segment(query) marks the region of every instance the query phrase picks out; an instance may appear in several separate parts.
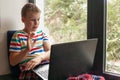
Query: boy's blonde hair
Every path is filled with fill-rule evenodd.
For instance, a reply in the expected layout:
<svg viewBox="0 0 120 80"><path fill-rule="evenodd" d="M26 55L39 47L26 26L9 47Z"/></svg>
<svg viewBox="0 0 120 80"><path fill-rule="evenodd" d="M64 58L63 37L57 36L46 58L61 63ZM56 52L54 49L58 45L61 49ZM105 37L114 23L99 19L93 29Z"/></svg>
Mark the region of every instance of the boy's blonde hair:
<svg viewBox="0 0 120 80"><path fill-rule="evenodd" d="M26 17L26 14L29 12L34 12L41 13L40 9L34 4L32 3L28 3L24 5L21 11L21 15L22 17Z"/></svg>

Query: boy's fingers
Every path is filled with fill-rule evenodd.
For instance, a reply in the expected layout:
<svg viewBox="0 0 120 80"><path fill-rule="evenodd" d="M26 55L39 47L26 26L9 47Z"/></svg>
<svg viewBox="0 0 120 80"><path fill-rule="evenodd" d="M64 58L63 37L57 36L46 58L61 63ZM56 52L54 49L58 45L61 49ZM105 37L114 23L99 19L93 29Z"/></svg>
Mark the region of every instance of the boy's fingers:
<svg viewBox="0 0 120 80"><path fill-rule="evenodd" d="M32 39L35 34L36 33L30 33L27 35L29 36L27 37Z"/></svg>
<svg viewBox="0 0 120 80"><path fill-rule="evenodd" d="M35 45L36 41L36 38L33 42L32 47Z"/></svg>
<svg viewBox="0 0 120 80"><path fill-rule="evenodd" d="M28 35L28 40L27 45L28 43L28 49L30 49L31 50L35 44L36 40L36 38L32 43L32 39L35 34L33 33L32 33Z"/></svg>

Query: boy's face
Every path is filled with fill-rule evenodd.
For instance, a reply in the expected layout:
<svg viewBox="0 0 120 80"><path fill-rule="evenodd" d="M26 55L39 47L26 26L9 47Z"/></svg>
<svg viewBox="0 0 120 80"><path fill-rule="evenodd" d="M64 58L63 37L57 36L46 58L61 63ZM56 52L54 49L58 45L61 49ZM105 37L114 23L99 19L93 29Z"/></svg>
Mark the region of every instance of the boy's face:
<svg viewBox="0 0 120 80"><path fill-rule="evenodd" d="M25 30L27 33L31 33L32 31L32 33L36 31L39 26L40 20L40 13L34 12L28 12L26 16L27 17L22 17L22 20L25 25Z"/></svg>

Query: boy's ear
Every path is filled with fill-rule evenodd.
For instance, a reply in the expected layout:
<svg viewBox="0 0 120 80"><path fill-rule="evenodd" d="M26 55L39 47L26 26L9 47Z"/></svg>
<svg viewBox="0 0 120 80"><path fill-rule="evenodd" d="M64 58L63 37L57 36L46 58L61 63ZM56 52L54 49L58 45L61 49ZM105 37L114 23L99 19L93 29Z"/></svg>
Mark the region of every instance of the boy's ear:
<svg viewBox="0 0 120 80"><path fill-rule="evenodd" d="M23 17L21 18L22 22L25 22L25 18Z"/></svg>

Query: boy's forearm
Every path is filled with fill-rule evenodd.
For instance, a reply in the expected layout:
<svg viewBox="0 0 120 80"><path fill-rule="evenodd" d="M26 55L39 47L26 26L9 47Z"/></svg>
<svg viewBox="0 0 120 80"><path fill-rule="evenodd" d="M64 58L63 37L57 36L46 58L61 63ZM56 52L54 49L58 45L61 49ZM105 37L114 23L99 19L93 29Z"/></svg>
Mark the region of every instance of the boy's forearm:
<svg viewBox="0 0 120 80"><path fill-rule="evenodd" d="M29 51L30 50L26 49L25 50L18 53L12 52L10 54L10 63L13 67L14 66L21 62L28 53Z"/></svg>
<svg viewBox="0 0 120 80"><path fill-rule="evenodd" d="M40 57L42 61L47 60L51 59L50 58L50 51L46 51L46 52L40 55L39 57Z"/></svg>

